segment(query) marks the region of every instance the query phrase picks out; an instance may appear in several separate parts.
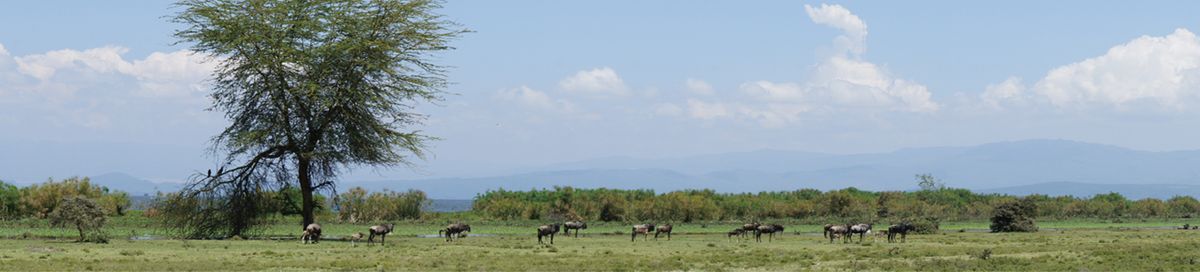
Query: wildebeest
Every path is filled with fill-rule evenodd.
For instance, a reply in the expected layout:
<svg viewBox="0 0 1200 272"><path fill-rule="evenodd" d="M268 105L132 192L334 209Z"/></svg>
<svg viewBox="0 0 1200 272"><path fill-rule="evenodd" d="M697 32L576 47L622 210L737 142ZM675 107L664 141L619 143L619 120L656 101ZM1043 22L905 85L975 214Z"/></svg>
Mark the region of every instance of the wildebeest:
<svg viewBox="0 0 1200 272"><path fill-rule="evenodd" d="M539 226L536 231L539 244L543 243L543 237L549 237L550 244L553 244L555 234L559 232L562 224L556 223L552 224Z"/></svg>
<svg viewBox="0 0 1200 272"><path fill-rule="evenodd" d="M639 224L633 226L632 231L631 241L635 241L635 239L638 234L642 234L644 237L644 239L648 239L649 233L652 231L656 230L654 224Z"/></svg>
<svg viewBox="0 0 1200 272"><path fill-rule="evenodd" d="M352 246L356 246L356 242L360 242L364 235L364 234L360 232L353 234L349 237L351 242Z"/></svg>
<svg viewBox="0 0 1200 272"><path fill-rule="evenodd" d="M864 242L863 241L863 237L871 232L872 226L871 224L857 224L849 226L850 239L852 243L852 238L853 234L860 234L860 243Z"/></svg>
<svg viewBox="0 0 1200 272"><path fill-rule="evenodd" d="M830 231L831 227L836 226L833 224L825 224L823 228L823 237L828 238L829 238L830 234L831 234Z"/></svg>
<svg viewBox="0 0 1200 272"><path fill-rule="evenodd" d="M757 231L758 227L762 225L761 224L757 222L752 222L754 223L749 223L743 224L741 229L743 230L742 234L745 235L749 235L754 232Z"/></svg>
<svg viewBox="0 0 1200 272"><path fill-rule="evenodd" d="M569 235L571 230L575 230L575 237L578 237L579 231L583 229L587 229L587 225L586 222L580 221L569 221L563 224L563 228L564 234Z"/></svg>
<svg viewBox="0 0 1200 272"><path fill-rule="evenodd" d="M666 233L666 235L669 241L671 238L671 233L674 227L670 224L664 224L666 225L657 226L655 233L655 239L657 240L659 236L659 234L664 233Z"/></svg>
<svg viewBox="0 0 1200 272"><path fill-rule="evenodd" d="M906 236L908 232L914 230L915 228L911 223L907 222L902 222L902 223L894 225L889 226L888 231L888 242L890 243L894 242L896 234L899 234L901 239L902 243L906 241Z"/></svg>
<svg viewBox="0 0 1200 272"><path fill-rule="evenodd" d="M741 235L745 233L745 229L744 231L742 228L736 228L732 230L728 232L727 231L727 236L731 241L732 237L737 236L739 237L739 242L741 239Z"/></svg>
<svg viewBox="0 0 1200 272"><path fill-rule="evenodd" d="M375 236L379 236L381 245L383 245L385 240L386 235L394 230L394 224L386 224L382 225L377 225L371 226L368 230L369 235L368 238L368 245L372 244Z"/></svg>
<svg viewBox="0 0 1200 272"><path fill-rule="evenodd" d="M769 235L769 241L773 241L773 234L777 232L781 233L785 230L783 226L778 224L763 224L758 227L755 231L755 238L757 242L761 242L761 235L765 233Z"/></svg>
<svg viewBox="0 0 1200 272"><path fill-rule="evenodd" d="M316 243L319 241L321 234L321 226L315 223L311 223L305 227L302 233L302 242L306 244L311 243Z"/></svg>
<svg viewBox="0 0 1200 272"><path fill-rule="evenodd" d="M458 223L449 224L445 229L439 231L439 236L444 233L448 241L453 240L453 235L459 235L460 238L465 236L465 232L470 232L471 228L468 224Z"/></svg>
<svg viewBox="0 0 1200 272"><path fill-rule="evenodd" d="M845 236L848 236L849 232L849 228L845 225L833 225L829 227L827 239L828 237L832 244L835 237L843 237L843 241L845 244Z"/></svg>

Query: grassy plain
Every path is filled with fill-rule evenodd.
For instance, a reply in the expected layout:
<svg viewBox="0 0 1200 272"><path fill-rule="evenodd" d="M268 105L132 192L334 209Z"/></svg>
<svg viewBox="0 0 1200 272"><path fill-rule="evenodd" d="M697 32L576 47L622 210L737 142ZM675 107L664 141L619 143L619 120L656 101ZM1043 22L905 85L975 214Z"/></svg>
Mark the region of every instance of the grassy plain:
<svg viewBox="0 0 1200 272"><path fill-rule="evenodd" d="M153 234L153 228L139 227L136 218L113 222L113 239L109 244L71 243L69 231L52 235L67 239L37 238L50 229L13 229L15 222L0 227L0 233L9 238L0 240L0 271L74 270L149 270L164 271L219 270L429 270L472 271L521 270L555 271L578 270L908 270L1090 270L1158 270L1177 271L1200 270L1200 231L1142 228L1171 226L1176 223L1159 221L1107 223L1097 220L1043 222L1041 232L995 234L976 231L984 222L946 223L942 234L909 236L908 242L891 244L868 237L864 244L830 243L821 237L818 225L796 225L772 242L732 241L720 233L734 226L730 224L680 225L673 239L630 242L626 225L596 223L579 238L557 237L555 246L539 245L532 234L532 222L484 223L474 225L476 236L450 242L435 238L420 238L416 235L436 233L438 223L404 222L386 246L356 246L337 239L346 234L366 230L363 225L335 224L326 225L327 240L315 245L302 245L292 237L295 228L287 224L264 229L262 237L280 236L278 240L264 239L240 240L129 240L115 235L123 231ZM33 239L19 239L11 233L36 232Z"/></svg>

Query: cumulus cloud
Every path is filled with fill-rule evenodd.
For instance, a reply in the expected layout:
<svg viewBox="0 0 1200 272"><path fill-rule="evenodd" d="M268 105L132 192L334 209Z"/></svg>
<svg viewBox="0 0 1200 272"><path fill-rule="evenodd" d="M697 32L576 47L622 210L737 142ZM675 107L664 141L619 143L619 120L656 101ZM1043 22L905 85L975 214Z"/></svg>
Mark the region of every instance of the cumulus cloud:
<svg viewBox="0 0 1200 272"><path fill-rule="evenodd" d="M815 7L806 4L805 9L812 22L842 30L841 34L833 40L837 53L825 57L809 71L806 81L792 82L750 81L740 85L739 92L751 100L737 103L720 103L716 104L693 100L688 103L690 116L700 119L710 119L726 117L756 120L766 126L782 126L802 120L801 116L810 113L829 113L848 112L861 113L896 112L931 113L939 110L940 105L932 100L932 96L926 86L913 81L900 78L892 74L884 67L862 59L866 49L867 23L842 6L823 4Z"/></svg>
<svg viewBox="0 0 1200 272"><path fill-rule="evenodd" d="M1113 47L1103 55L1053 69L1032 87L1033 91L1057 107L1070 108L1084 108L1097 105L1125 108L1131 104L1145 104L1176 109L1186 108L1200 96L1200 41L1194 33L1185 29L1177 29L1171 34L1160 37L1143 36L1124 44Z"/></svg>
<svg viewBox="0 0 1200 272"><path fill-rule="evenodd" d="M834 39L834 43L839 52L846 52L859 55L865 52L866 46L867 26L865 22L845 8L839 5L834 5L822 4L817 7L805 5L805 11L813 23L832 27L843 31L843 34Z"/></svg>
<svg viewBox="0 0 1200 272"><path fill-rule="evenodd" d="M526 86L522 86L517 88L502 90L498 92L498 96L504 100L513 101L525 106L545 111L559 113L572 113L577 111L576 105L564 99L553 99L547 94L543 92L535 90Z"/></svg>
<svg viewBox="0 0 1200 272"><path fill-rule="evenodd" d="M143 95L185 95L189 92L201 92L206 91L202 83L215 68L215 62L209 61L206 57L184 50L167 53L155 52L144 59L128 61L123 56L129 49L121 47L110 46L83 50L65 49L24 56L15 57L19 72L42 81L52 81L55 75L65 71L87 74L112 74L132 76L142 88L136 90Z"/></svg>
<svg viewBox="0 0 1200 272"><path fill-rule="evenodd" d="M629 94L629 90L623 81L614 70L608 67L603 67L590 70L581 71L560 81L559 86L566 91L597 96L624 96Z"/></svg>
<svg viewBox="0 0 1200 272"><path fill-rule="evenodd" d="M981 101L987 106L993 109L1003 109L1007 105L1024 103L1026 100L1025 87L1020 78L1015 77L1011 77L1000 83L988 85L980 96Z"/></svg>
<svg viewBox="0 0 1200 272"><path fill-rule="evenodd" d="M711 95L715 93L712 86L706 82L700 79L688 78L685 82L686 88L693 93L701 95Z"/></svg>

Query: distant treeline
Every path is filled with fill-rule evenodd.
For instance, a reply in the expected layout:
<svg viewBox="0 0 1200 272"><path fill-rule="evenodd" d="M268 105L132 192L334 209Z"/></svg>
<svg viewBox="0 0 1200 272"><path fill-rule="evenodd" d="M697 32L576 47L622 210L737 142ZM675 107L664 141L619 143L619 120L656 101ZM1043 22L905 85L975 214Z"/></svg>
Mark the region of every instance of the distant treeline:
<svg viewBox="0 0 1200 272"><path fill-rule="evenodd" d="M111 191L105 187L92 183L88 177L74 177L58 181L50 179L43 183L30 185L25 187L19 187L0 181L0 219L9 219L33 217L38 218L44 218L56 208L62 199L70 197L83 197L93 200L103 208L106 214L112 216L125 214L131 203L128 193L117 191Z"/></svg>
<svg viewBox="0 0 1200 272"><path fill-rule="evenodd" d="M751 193L718 193L712 190L684 190L658 194L651 190L583 189L568 187L556 187L552 189L522 191L494 190L478 195L473 204L473 210L493 219L576 219L598 221L661 221L690 222L695 221L830 218L845 220L880 222L906 220L940 221L947 220L985 220L991 216L995 207L1021 199L1034 203L1038 218L1152 218L1175 217L1189 218L1200 214L1200 202L1189 196L1177 196L1167 200L1153 199L1130 200L1118 193L1101 194L1086 198L1063 196L1030 195L1022 198L1008 195L975 193L965 189L934 187L909 192L895 191L873 192L850 188L825 192L813 189L790 191Z"/></svg>

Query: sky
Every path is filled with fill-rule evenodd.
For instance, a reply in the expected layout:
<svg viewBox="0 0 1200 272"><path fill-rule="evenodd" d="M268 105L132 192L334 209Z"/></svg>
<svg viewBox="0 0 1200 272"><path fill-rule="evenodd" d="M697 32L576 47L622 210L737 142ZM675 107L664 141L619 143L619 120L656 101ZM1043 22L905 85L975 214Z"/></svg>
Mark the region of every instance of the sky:
<svg viewBox="0 0 1200 272"><path fill-rule="evenodd" d="M1155 151L1200 149L1200 33L1199 1L1177 1L1125 3L1094 1L831 1L757 1L753 2L677 1L449 1L440 12L472 32L452 42L456 49L433 56L434 61L451 67L444 102L421 104L416 110L430 117L424 125L411 128L439 138L415 169L355 169L343 178L366 180L475 176L508 169L613 156L657 158L770 149L852 154L934 146L956 146L1025 139L1066 139ZM159 182L178 182L220 160L220 154L208 153L209 139L228 124L220 113L208 111L208 79L213 66L171 36L180 26L167 21L176 9L167 1L50 1L10 1L0 4L0 179L22 183L61 177L121 172Z"/></svg>

